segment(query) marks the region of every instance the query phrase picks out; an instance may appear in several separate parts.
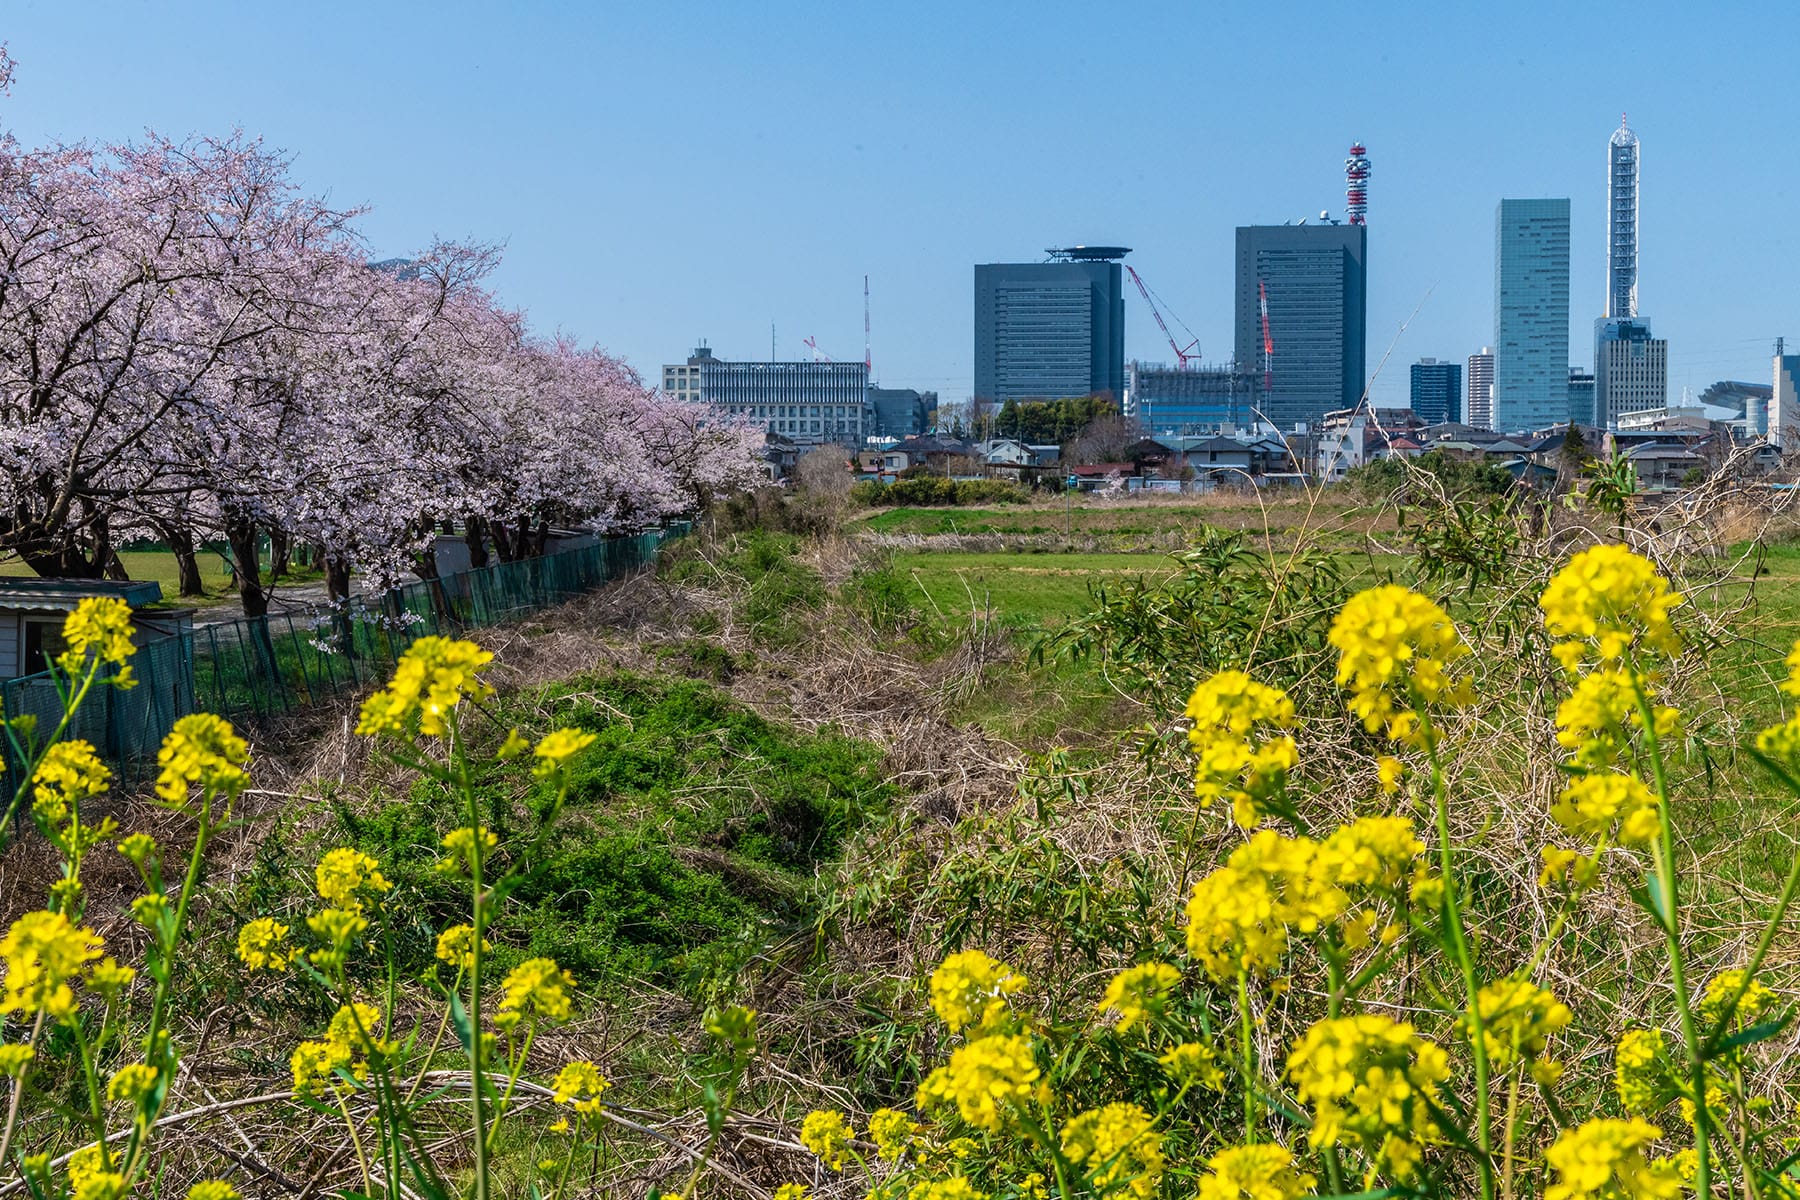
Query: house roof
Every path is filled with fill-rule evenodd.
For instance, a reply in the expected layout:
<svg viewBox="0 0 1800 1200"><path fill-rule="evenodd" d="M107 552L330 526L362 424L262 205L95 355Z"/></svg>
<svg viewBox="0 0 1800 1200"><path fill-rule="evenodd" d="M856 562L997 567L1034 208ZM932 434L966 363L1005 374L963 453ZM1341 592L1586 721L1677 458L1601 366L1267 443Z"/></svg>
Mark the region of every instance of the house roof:
<svg viewBox="0 0 1800 1200"><path fill-rule="evenodd" d="M1114 474L1132 474L1136 469L1134 464L1126 462L1116 462L1075 466L1070 467L1070 473L1079 476L1103 477Z"/></svg>
<svg viewBox="0 0 1800 1200"><path fill-rule="evenodd" d="M8 578L0 581L0 607L52 611L73 610L82 600L92 597L116 597L134 608L158 602L163 598L160 584L155 581L118 581L46 578Z"/></svg>

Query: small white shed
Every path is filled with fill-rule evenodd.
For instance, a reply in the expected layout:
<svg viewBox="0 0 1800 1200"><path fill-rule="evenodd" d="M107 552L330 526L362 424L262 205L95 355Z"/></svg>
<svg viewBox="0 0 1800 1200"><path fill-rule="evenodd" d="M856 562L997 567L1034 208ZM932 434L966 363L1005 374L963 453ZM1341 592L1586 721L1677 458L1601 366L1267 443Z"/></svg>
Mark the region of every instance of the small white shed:
<svg viewBox="0 0 1800 1200"><path fill-rule="evenodd" d="M60 630L65 619L84 598L109 595L123 600L134 609L135 640L140 644L190 630L192 610L136 611L162 600L161 585L154 581L115 581L78 579L0 578L0 680L41 673L48 662L64 649Z"/></svg>

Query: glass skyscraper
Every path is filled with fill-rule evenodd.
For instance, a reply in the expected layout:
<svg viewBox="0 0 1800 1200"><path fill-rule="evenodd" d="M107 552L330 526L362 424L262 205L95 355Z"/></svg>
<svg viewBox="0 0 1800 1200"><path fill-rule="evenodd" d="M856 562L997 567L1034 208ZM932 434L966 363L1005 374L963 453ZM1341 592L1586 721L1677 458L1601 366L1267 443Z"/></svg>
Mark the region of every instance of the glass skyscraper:
<svg viewBox="0 0 1800 1200"><path fill-rule="evenodd" d="M1077 248L1059 253L1093 255L1037 264L985 264L974 267L974 398L978 404L1071 398L1107 394L1119 401L1125 388L1124 313L1121 265L1112 255L1123 256L1124 248Z"/></svg>
<svg viewBox="0 0 1800 1200"><path fill-rule="evenodd" d="M1569 376L1570 201L1562 199L1502 199L1496 213L1495 357L1492 428L1505 432L1543 429L1569 420Z"/></svg>
<svg viewBox="0 0 1800 1200"><path fill-rule="evenodd" d="M1433 358L1423 358L1410 369L1411 409L1426 425L1462 421L1462 365L1454 362L1441 362Z"/></svg>
<svg viewBox="0 0 1800 1200"><path fill-rule="evenodd" d="M1238 370L1260 374L1257 409L1284 431L1301 422L1315 424L1326 411L1356 407L1365 387L1367 225L1240 226L1236 232L1235 360ZM1262 316L1266 298L1267 330Z"/></svg>

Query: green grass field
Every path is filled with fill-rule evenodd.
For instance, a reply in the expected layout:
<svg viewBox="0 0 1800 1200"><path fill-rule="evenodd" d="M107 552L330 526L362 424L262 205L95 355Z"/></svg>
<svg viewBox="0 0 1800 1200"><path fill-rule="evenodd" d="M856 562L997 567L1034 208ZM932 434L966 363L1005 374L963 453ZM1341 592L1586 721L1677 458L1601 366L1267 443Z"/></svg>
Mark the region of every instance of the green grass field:
<svg viewBox="0 0 1800 1200"><path fill-rule="evenodd" d="M164 602L193 606L204 606L218 603L233 596L223 559L215 553L203 552L198 559L207 592L206 596L182 598L178 596L178 575L174 555L164 550L120 551L119 557L131 580L158 582L161 586ZM0 561L0 577L32 577L36 574L23 560L12 558Z"/></svg>
<svg viewBox="0 0 1800 1200"><path fill-rule="evenodd" d="M974 611L991 610L999 621L1008 625L1049 626L1088 609L1091 588L1137 574L1159 579L1174 573L1171 558L1162 554L898 553L893 560L895 571L912 580L920 592L919 604L941 616L962 617Z"/></svg>

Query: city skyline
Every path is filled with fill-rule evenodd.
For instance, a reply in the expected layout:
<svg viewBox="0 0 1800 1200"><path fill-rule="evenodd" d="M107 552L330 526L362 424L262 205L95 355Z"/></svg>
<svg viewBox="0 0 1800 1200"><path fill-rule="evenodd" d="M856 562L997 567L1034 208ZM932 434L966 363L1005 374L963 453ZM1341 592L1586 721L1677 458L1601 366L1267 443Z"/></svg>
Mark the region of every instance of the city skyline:
<svg viewBox="0 0 1800 1200"><path fill-rule="evenodd" d="M438 233L506 242L498 289L544 328L561 328L626 355L647 380L704 336L727 358L764 357L773 320L781 358L801 358L806 335L841 360L860 357L862 275L872 282L875 378L960 399L973 389L966 273L974 262L1030 261L1045 245L1109 241L1135 246L1133 263L1215 363L1230 356L1233 228L1342 213L1344 150L1360 138L1371 156L1368 359L1378 403L1404 400L1410 361L1463 358L1491 338L1491 213L1502 196L1571 196L1571 346L1583 364L1605 296L1606 197L1596 150L1625 108L1650 145L1642 225L1651 257L1641 300L1670 344L1669 394L1730 378L1762 379L1774 336L1800 336L1800 300L1789 282L1795 239L1777 216L1800 185L1800 166L1762 152L1781 132L1783 58L1750 4L1696 10L1651 2L1628 27L1600 12L1525 3L1504 24L1442 11L1301 5L1281 14L1139 6L1106 15L1104 38L1072 39L1094 14L1070 3L1030 9L1042 49L1011 57L1021 11L927 6L901 14L679 5L649 13L530 3L508 22L482 21L472 6L322 4L303 13L256 12L221 21L222 5L183 5L184 21L136 4L98 3L80 10L21 5L4 30L20 69L0 117L21 141L225 133L235 123L296 155L296 174L341 202L373 205L363 224L379 257L408 251ZM1127 359L1171 358L1144 304L1127 295ZM1194 40L1249 48L1187 84ZM1043 60L1056 57L1100 86L1062 90L1044 86ZM167 87L166 65L198 54L220 68ZM844 45L877 45L905 70L871 73ZM1680 229L1758 228L1753 240L1679 237ZM1383 69L1354 75L1343 64L1348 46ZM1701 86L1717 63L1731 64L1731 88ZM1292 67L1273 83L1265 59L1277 48ZM361 37L332 34L354 12Z"/></svg>

